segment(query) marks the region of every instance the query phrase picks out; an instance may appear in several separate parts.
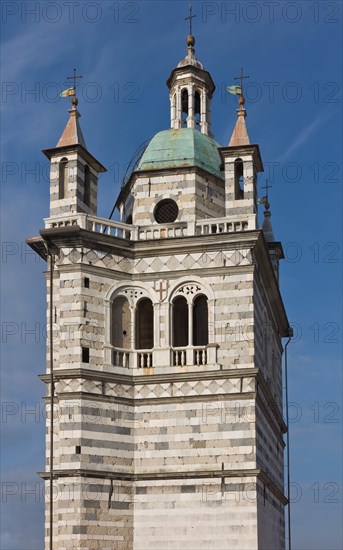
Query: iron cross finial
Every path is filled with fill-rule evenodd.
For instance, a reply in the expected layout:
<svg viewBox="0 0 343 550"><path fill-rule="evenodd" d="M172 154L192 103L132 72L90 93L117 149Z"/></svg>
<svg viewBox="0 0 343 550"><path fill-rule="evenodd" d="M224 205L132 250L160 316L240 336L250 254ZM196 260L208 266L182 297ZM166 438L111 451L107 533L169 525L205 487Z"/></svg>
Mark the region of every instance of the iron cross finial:
<svg viewBox="0 0 343 550"><path fill-rule="evenodd" d="M192 5L190 2L189 7L189 16L185 18L185 20L189 20L190 31L189 34L192 35L192 19L196 17L196 15L193 15L192 12Z"/></svg>
<svg viewBox="0 0 343 550"><path fill-rule="evenodd" d="M269 189L273 186L269 184L268 179L266 179L266 185L261 189L266 189L266 201L265 205L266 209L269 209Z"/></svg>
<svg viewBox="0 0 343 550"><path fill-rule="evenodd" d="M76 89L77 79L83 78L82 77L81 75L77 76L76 73L76 68L74 68L73 71L73 76L69 76L68 75L67 80L73 80L73 87L75 91Z"/></svg>
<svg viewBox="0 0 343 550"><path fill-rule="evenodd" d="M251 77L243 74L243 68L241 68L241 72L240 76L234 78L234 80L240 80L241 94L242 96L243 94L243 79L246 79Z"/></svg>

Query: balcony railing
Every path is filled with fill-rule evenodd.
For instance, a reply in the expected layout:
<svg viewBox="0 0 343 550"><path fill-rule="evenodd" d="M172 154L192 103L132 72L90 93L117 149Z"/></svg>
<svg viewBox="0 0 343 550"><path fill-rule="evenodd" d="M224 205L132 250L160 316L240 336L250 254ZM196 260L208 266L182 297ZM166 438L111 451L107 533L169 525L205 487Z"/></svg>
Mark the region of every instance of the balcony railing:
<svg viewBox="0 0 343 550"><path fill-rule="evenodd" d="M210 344L206 346L198 346L176 347L162 349L148 350L131 350L118 348L108 345L106 347L105 362L113 366L127 369L161 367L171 367L205 366L216 363L216 354L217 344Z"/></svg>
<svg viewBox="0 0 343 550"><path fill-rule="evenodd" d="M172 365L175 366L181 367L189 365L191 366L202 365L207 365L207 346L188 346L190 347L178 348L172 348L171 352L172 354Z"/></svg>
<svg viewBox="0 0 343 550"><path fill-rule="evenodd" d="M126 350L121 349L113 348L112 353L112 365L122 367L126 368L130 368L130 352Z"/></svg>
<svg viewBox="0 0 343 550"><path fill-rule="evenodd" d="M226 218L210 218L193 222L182 222L162 225L156 224L152 225L142 226L133 225L102 218L92 215L80 213L71 214L73 213L48 218L44 221L47 229L53 228L77 226L90 231L127 240L136 241L142 241L183 237L199 235L221 234L256 229L256 219L255 215L230 219L230 221Z"/></svg>
<svg viewBox="0 0 343 550"><path fill-rule="evenodd" d="M111 362L113 366L121 367L126 368L151 368L153 365L153 354L152 350L130 350L112 347L112 360Z"/></svg>
<svg viewBox="0 0 343 550"><path fill-rule="evenodd" d="M196 234L205 235L211 234L230 233L234 232L247 230L249 225L248 220L236 220L228 221L227 219L223 220L211 219L201 220L196 223Z"/></svg>

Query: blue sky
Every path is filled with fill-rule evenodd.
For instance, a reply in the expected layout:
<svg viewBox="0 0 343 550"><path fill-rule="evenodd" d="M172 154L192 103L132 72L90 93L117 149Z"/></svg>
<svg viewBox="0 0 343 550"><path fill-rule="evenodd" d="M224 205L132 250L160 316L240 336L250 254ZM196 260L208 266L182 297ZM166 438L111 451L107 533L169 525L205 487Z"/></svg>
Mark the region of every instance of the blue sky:
<svg viewBox="0 0 343 550"><path fill-rule="evenodd" d="M2 39L2 215L2 459L2 549L7 550L35 550L43 548L43 507L41 485L36 473L44 468L44 406L41 398L45 388L36 376L45 371L45 265L25 248L25 237L37 235L48 212L47 161L40 151L56 144L67 120L68 100L57 97L75 66L83 76L79 93L80 121L89 150L110 170L99 181L99 216L108 216L115 201L125 169L134 151L143 141L169 126L169 99L165 81L185 52L187 2L1 2ZM293 550L331 550L341 548L342 394L342 253L342 106L342 2L241 2L194 2L196 54L210 72L217 87L213 102L213 129L217 142L226 146L235 124L235 98L224 93L242 67L250 77L246 90L247 124L251 142L259 144L265 168L260 187L267 176L273 185L270 194L274 234L283 244L286 257L281 267L281 287L287 311L296 336L289 348L291 465L293 485Z"/></svg>

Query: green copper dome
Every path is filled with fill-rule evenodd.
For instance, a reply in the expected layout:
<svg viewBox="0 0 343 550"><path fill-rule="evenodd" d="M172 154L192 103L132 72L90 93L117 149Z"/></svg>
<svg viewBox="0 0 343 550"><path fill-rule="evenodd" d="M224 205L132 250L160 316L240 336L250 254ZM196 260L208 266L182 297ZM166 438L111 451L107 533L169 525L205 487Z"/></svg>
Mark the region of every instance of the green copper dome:
<svg viewBox="0 0 343 550"><path fill-rule="evenodd" d="M213 139L191 128L183 128L181 129L172 129L159 132L152 139L143 154L136 169L137 170L162 169L166 168L191 167L196 166L224 180L224 175L220 168L222 161L218 150L219 146Z"/></svg>

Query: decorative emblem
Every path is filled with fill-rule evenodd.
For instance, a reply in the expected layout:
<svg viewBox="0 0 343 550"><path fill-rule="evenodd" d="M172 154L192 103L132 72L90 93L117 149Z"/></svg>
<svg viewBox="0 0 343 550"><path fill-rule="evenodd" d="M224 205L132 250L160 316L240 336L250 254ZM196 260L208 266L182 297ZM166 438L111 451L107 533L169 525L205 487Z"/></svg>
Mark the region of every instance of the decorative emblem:
<svg viewBox="0 0 343 550"><path fill-rule="evenodd" d="M138 289L127 289L124 291L124 295L125 294L131 298L136 299L143 295L143 291L142 291Z"/></svg>
<svg viewBox="0 0 343 550"><path fill-rule="evenodd" d="M165 300L167 296L168 286L168 282L165 280L159 280L155 282L155 290L157 293L160 301L161 301Z"/></svg>
<svg viewBox="0 0 343 550"><path fill-rule="evenodd" d="M197 285L184 285L177 291L180 293L182 293L186 295L192 295L201 290L201 288Z"/></svg>

